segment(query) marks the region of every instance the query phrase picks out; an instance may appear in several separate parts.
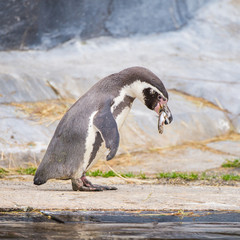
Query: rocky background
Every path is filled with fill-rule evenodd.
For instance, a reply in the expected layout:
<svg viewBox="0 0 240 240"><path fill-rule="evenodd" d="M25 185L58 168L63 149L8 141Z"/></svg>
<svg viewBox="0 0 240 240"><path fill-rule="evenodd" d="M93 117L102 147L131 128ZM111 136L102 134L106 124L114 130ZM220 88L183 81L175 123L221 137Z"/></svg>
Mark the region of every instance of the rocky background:
<svg viewBox="0 0 240 240"><path fill-rule="evenodd" d="M18 1L14 0L0 1L0 15L1 23L0 40L0 50L25 49L37 49L51 48L69 40L78 38L82 40L102 36L123 37L127 37L138 34L142 35L176 30L187 24L188 20L194 16L194 12L208 0L183 0L179 1L173 0L152 0L148 1L140 0L101 0L101 2L97 0L87 1L89 0L58 0L54 1L44 0L39 1L25 0Z"/></svg>
<svg viewBox="0 0 240 240"><path fill-rule="evenodd" d="M137 65L147 67L160 77L169 91L170 98L169 103L174 119L172 124L165 127L163 136L158 134L156 114L148 109L139 102L135 102L131 112L121 132L121 145L117 159L111 161L128 171L140 170L149 171L203 171L207 169L219 167L223 161L240 157L240 78L240 2L236 0L203 1L199 0L153 0L149 1L133 0L77 1L78 0L35 1L25 0L21 1L7 0L0 2L0 18L1 22L0 41L0 167L12 168L32 164L37 165L42 157L60 118L70 105L101 78L125 68Z"/></svg>

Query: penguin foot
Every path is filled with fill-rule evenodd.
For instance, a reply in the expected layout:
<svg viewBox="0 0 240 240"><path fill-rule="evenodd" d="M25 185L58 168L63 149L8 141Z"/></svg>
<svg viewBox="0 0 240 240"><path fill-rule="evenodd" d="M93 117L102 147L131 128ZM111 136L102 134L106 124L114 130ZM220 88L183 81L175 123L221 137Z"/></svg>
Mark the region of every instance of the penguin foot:
<svg viewBox="0 0 240 240"><path fill-rule="evenodd" d="M75 191L95 191L112 190L117 190L117 188L116 187L108 186L97 185L93 184L84 176L78 179L72 179L72 189Z"/></svg>
<svg viewBox="0 0 240 240"><path fill-rule="evenodd" d="M104 190L117 190L117 188L112 186L106 186L93 184L92 186L95 186L93 187L98 188Z"/></svg>
<svg viewBox="0 0 240 240"><path fill-rule="evenodd" d="M87 184L80 178L78 179L72 179L72 189L75 191L103 191L103 189L98 188L94 187L91 183L91 185Z"/></svg>
<svg viewBox="0 0 240 240"><path fill-rule="evenodd" d="M83 183L83 184L85 187L89 187L95 189L99 189L94 191L112 190L117 190L117 188L115 187L109 186L105 186L94 184L91 183L86 177L87 176L83 176L82 178L81 176L81 179Z"/></svg>

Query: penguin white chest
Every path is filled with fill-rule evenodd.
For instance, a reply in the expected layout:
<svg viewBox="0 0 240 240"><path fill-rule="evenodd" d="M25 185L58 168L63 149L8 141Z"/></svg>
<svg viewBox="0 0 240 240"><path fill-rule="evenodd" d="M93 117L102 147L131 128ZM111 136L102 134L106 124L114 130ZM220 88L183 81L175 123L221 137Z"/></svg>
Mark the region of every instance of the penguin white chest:
<svg viewBox="0 0 240 240"><path fill-rule="evenodd" d="M129 107L125 107L116 117L116 120L115 118L118 128L119 130L122 126L129 113L130 109Z"/></svg>
<svg viewBox="0 0 240 240"><path fill-rule="evenodd" d="M82 174L82 173L87 167L88 166L90 157L93 150L93 146L96 138L96 133L97 131L93 123L93 121L94 117L97 112L98 111L94 111L91 115L89 119L89 124L88 124L86 140L85 145L85 151L83 159L83 163L80 168L80 174Z"/></svg>

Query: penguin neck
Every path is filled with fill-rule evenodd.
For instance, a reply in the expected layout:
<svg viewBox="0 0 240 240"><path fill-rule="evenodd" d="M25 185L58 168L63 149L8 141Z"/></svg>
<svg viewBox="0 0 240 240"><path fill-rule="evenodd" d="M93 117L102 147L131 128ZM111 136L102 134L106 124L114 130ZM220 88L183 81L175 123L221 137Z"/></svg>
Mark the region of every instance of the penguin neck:
<svg viewBox="0 0 240 240"><path fill-rule="evenodd" d="M143 104L144 102L144 98L143 91L146 86L145 86L146 84L145 83L140 81L141 80L137 80L135 81L126 87L125 91L126 95L127 95L135 99L135 98L139 99Z"/></svg>
<svg viewBox="0 0 240 240"><path fill-rule="evenodd" d="M118 95L113 99L112 111L122 104L123 102L127 102L130 108L133 101L137 98L144 103L143 88L144 90L143 82L139 81L141 80L137 80L129 84L125 85L118 91Z"/></svg>
<svg viewBox="0 0 240 240"><path fill-rule="evenodd" d="M117 94L113 99L113 103L111 107L111 111L116 121L119 129L121 127L127 116L132 106L133 101L137 98L144 104L145 104L143 92L144 89L149 87L154 88L153 86L146 82L140 81L141 80L137 80L133 82L132 82L121 87Z"/></svg>

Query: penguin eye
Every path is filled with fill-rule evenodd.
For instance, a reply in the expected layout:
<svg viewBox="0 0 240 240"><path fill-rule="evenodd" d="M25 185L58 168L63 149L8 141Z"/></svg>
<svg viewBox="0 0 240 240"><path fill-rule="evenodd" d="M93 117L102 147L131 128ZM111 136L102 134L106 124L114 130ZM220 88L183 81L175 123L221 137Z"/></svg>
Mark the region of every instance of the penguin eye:
<svg viewBox="0 0 240 240"><path fill-rule="evenodd" d="M158 99L159 101L163 98L162 97L161 95L158 95Z"/></svg>

